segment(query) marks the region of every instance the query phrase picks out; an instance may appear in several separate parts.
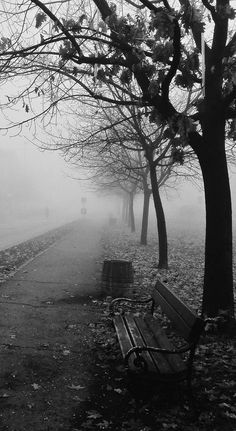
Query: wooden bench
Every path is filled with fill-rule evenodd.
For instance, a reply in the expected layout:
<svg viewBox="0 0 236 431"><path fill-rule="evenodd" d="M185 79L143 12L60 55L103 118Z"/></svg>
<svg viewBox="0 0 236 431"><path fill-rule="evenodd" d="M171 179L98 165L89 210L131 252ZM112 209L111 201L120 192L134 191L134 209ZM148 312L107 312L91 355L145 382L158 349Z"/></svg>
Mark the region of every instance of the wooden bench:
<svg viewBox="0 0 236 431"><path fill-rule="evenodd" d="M152 294L150 298L143 301L135 301L125 298L117 298L110 302L110 311L113 316L113 322L115 327L123 357L128 370L134 372L150 373L162 381L176 381L187 379L189 389L191 389L191 382L193 363L196 347L199 341L200 336L206 323L199 317L187 306L162 282L158 280L154 286ZM156 306L160 306L161 310L168 318L175 328L175 333L178 337L178 345L181 339L181 344L177 348L161 326L157 318L152 317ZM114 313L117 304L121 305L122 302L133 304L150 302L152 311L144 315L144 317L136 316L138 313L124 312Z"/></svg>

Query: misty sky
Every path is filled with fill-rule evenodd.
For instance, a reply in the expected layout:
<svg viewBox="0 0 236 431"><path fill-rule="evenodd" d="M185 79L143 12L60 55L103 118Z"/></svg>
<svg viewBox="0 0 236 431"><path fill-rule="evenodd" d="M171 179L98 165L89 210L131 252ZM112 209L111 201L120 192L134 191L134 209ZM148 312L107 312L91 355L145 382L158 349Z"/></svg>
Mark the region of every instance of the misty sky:
<svg viewBox="0 0 236 431"><path fill-rule="evenodd" d="M91 192L85 192L87 184L70 178L74 173L68 166L58 152L46 151L42 152L32 144L28 142L21 136L11 137L2 135L0 149L1 153L0 162L0 177L1 183L0 194L1 214L0 221L7 211L7 217L15 217L18 213L23 216L30 212L43 214L48 206L52 213L59 210L60 213L66 213L80 216L81 202L81 197L87 194L90 196L90 202L93 198ZM199 219L204 219L204 198L203 191L195 188L190 182L183 183L177 190L172 190L167 194L162 192L164 208L168 219L178 217L182 218L184 223L186 219L193 219L193 223L197 223ZM236 221L236 174L232 173L232 186L233 216ZM99 205L104 207L107 203L104 204L99 201L95 203L96 211ZM107 213L112 211L116 212L117 208L112 209L107 208ZM141 206L141 197L139 200Z"/></svg>

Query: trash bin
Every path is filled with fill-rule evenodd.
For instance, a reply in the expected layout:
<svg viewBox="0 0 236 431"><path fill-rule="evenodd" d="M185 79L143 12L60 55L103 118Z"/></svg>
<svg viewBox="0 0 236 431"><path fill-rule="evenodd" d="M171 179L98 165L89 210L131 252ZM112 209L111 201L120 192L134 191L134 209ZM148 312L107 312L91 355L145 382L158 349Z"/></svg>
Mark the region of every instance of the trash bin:
<svg viewBox="0 0 236 431"><path fill-rule="evenodd" d="M104 293L110 294L113 296L119 296L124 293L123 291L130 287L134 280L134 276L133 271L132 262L123 260L106 260L103 262L102 277L102 284Z"/></svg>

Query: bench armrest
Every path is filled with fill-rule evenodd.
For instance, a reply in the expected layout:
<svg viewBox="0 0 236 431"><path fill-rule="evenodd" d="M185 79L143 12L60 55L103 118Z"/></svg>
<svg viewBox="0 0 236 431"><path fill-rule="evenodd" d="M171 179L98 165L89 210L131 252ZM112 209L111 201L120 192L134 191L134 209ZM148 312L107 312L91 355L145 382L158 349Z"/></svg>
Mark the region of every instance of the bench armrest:
<svg viewBox="0 0 236 431"><path fill-rule="evenodd" d="M128 361L130 356L134 353L138 354L144 352L153 352L165 354L180 354L185 353L189 351L191 351L194 346L191 344L185 344L179 348L173 349L167 349L150 346L136 346L129 349L125 356L125 361L126 365L128 365Z"/></svg>
<svg viewBox="0 0 236 431"><path fill-rule="evenodd" d="M112 316L114 313L114 309L116 304L123 302L129 303L130 305L135 304L146 304L151 302L151 312L153 315L154 309L154 299L151 297L147 299L143 300L134 300L129 298L121 297L120 298L116 298L112 300L109 306L109 311Z"/></svg>

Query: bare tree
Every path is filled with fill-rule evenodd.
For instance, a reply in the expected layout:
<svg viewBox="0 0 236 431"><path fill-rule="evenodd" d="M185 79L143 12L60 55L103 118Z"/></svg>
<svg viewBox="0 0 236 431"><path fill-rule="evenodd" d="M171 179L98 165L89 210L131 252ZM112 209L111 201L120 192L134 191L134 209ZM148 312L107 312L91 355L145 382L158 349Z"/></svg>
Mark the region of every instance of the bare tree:
<svg viewBox="0 0 236 431"><path fill-rule="evenodd" d="M91 103L91 97L112 103L121 104L106 88L107 82L120 89L127 80L132 84L132 94L124 90L126 97L121 103L145 107L151 121L168 125L170 136L174 146L182 151L189 145L199 160L204 182L206 207L206 235L204 288L202 313L214 317L223 311L230 316L234 314L232 263L232 222L230 189L225 148L225 135L235 139L236 96L235 73L235 48L236 34L230 25L235 13L230 0L217 0L213 3L203 0L192 3L188 0L182 0L178 2L139 0L123 2L128 6L129 15L103 0L88 1L91 8L82 13L78 2L63 3L46 5L39 0L25 0L21 10L4 11L9 21L9 32L4 16L4 35L1 40L1 75L8 79L16 75L33 77L26 90L16 96L22 100L24 93L24 110L31 111L32 95L43 90L47 98L47 105L44 111L55 110L61 100L73 100L76 93L87 103ZM186 100L186 89L202 92L201 99L186 109L176 107L173 97L173 82ZM211 23L207 32L207 43L203 38L204 29L209 19ZM204 59L204 67L201 71L199 59L201 54ZM103 84L102 90L95 86L97 79ZM17 99L10 97L10 104L15 103ZM14 34L10 33L14 22L15 28ZM31 31L33 20L37 27ZM31 33L26 40L26 31Z"/></svg>
<svg viewBox="0 0 236 431"><path fill-rule="evenodd" d="M140 175L139 173L142 167L138 165L139 161L136 156L138 154L132 154L132 151L128 150L119 144L121 143L113 142L112 146L105 142L103 142L100 136L99 145L97 145L96 141L91 149L91 142L87 142L88 148L88 152L86 152L86 146L83 145L83 157L81 161L80 152L81 150L77 141L77 153L73 154L72 162L77 167L82 166L86 169L89 180L95 185L96 189L110 191L119 191L125 203L127 204L125 214L125 219L132 232L135 232L134 198L138 190L142 185L140 182Z"/></svg>
<svg viewBox="0 0 236 431"><path fill-rule="evenodd" d="M88 149L87 155L90 159L90 163L93 164L93 155L89 151L91 147L106 161L104 166L109 170L110 163L117 157L117 168L120 162L120 149L116 146L123 148L123 167L138 181L142 183L142 189L144 193L144 200L141 239L142 244L147 244L147 232L148 222L149 200L152 192L157 221L159 252L159 259L158 268L168 268L168 250L166 224L159 188L163 186L173 173L176 166L176 161L172 146L168 139L164 138L164 127L157 128L150 124L145 115L140 112L140 110L134 107L118 107L111 109L101 108L97 115L98 118L96 126L87 124L79 134L76 127L74 133L76 137L70 137L70 143L66 144L62 141L58 146L69 156L69 160L80 160L80 164L84 164L84 155ZM104 159L104 154L108 155L108 160ZM122 100L122 94L119 99Z"/></svg>

